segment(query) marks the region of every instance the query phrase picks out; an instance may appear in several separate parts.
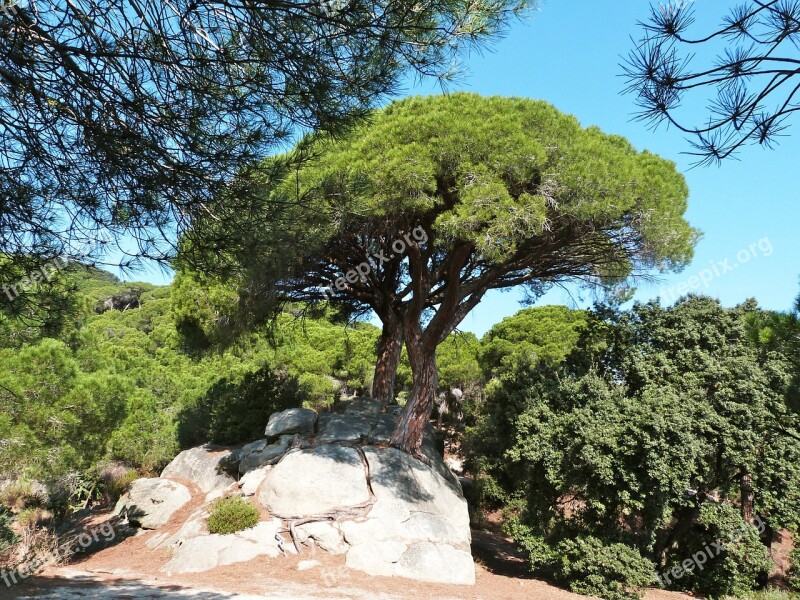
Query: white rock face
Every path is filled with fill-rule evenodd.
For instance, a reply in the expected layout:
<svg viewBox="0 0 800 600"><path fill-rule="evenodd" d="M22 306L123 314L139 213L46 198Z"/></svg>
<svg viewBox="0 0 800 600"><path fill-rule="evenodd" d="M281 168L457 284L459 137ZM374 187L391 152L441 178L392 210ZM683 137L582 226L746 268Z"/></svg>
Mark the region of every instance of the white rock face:
<svg viewBox="0 0 800 600"><path fill-rule="evenodd" d="M387 576L395 575L395 566L409 547L404 543L395 541L371 541L352 547L346 555L346 565L350 568L366 572L372 575Z"/></svg>
<svg viewBox="0 0 800 600"><path fill-rule="evenodd" d="M146 545L155 549L171 548L173 556L163 570L169 573L198 572L263 556L276 557L286 554L297 554L296 542L302 558L309 558L309 546L333 554L344 554L347 567L373 575L404 577L429 582L472 585L475 579L467 505L459 481L439 454L435 432L428 426L422 445L425 463L394 448L371 445L388 440L399 418L399 407L385 407L368 398L359 398L346 404L341 412L317 417L315 412L296 408L271 415L264 439L245 445L236 455L242 477L237 483L224 487L213 479L218 475L201 452L182 453L170 466L178 476L218 487L211 493L256 495L259 505L273 517L249 530L229 535L211 535L207 531L208 504L194 512L177 533L150 537ZM312 568L313 561L301 563Z"/></svg>
<svg viewBox="0 0 800 600"><path fill-rule="evenodd" d="M366 447L363 451L369 465L371 487L379 503L383 503L401 514L421 512L435 515L447 521L460 531L466 531L466 542L470 541L468 507L456 479L444 478L439 471L445 465L436 465L432 468L398 449Z"/></svg>
<svg viewBox="0 0 800 600"><path fill-rule="evenodd" d="M128 492L120 498L115 508L115 514L125 517L133 525L146 529L156 529L166 524L174 513L186 504L191 498L191 494L185 485L172 481L158 478L144 478L133 481Z"/></svg>
<svg viewBox="0 0 800 600"><path fill-rule="evenodd" d="M367 447L363 449L369 465L371 486L377 501L365 518L341 522L341 528L346 542L351 545L346 560L347 566L375 575L389 575L407 577L423 581L472 585L475 580L474 565L470 551L471 538L467 505L459 487L449 478L442 476L439 468L429 466L398 450Z"/></svg>
<svg viewBox="0 0 800 600"><path fill-rule="evenodd" d="M409 546L398 560L394 567L394 575L412 578L423 581L442 583L474 585L475 581L475 570L471 553L458 550L447 544L439 544L428 542L422 542Z"/></svg>
<svg viewBox="0 0 800 600"><path fill-rule="evenodd" d="M222 470L220 463L231 454L230 450L212 449L206 445L181 452L161 473L161 478L180 478L192 481L206 494L227 488L235 479Z"/></svg>
<svg viewBox="0 0 800 600"><path fill-rule="evenodd" d="M310 541L320 548L332 554L341 554L347 552L349 546L344 540L342 531L338 523L326 521L307 523L296 528L299 543L306 543Z"/></svg>
<svg viewBox="0 0 800 600"><path fill-rule="evenodd" d="M263 466L248 472L240 478L239 483L242 495L247 496L254 496L272 468L272 466Z"/></svg>
<svg viewBox="0 0 800 600"><path fill-rule="evenodd" d="M166 574L181 573L193 573L206 571L221 566L250 561L259 556L277 557L280 553L276 545L246 541L234 534L224 535L210 534L192 539L177 547L172 558L161 570Z"/></svg>
<svg viewBox="0 0 800 600"><path fill-rule="evenodd" d="M370 499L364 466L356 449L330 445L325 445L309 450L300 450L289 453L272 469L259 495L259 501L272 515L287 519L308 517L325 514L335 509L362 504Z"/></svg>
<svg viewBox="0 0 800 600"><path fill-rule="evenodd" d="M153 537L148 540L147 545L152 548L169 547L179 545L193 538L208 534L207 521L209 514L206 508L200 508L191 514L187 520L177 532L170 536L165 534L160 534Z"/></svg>

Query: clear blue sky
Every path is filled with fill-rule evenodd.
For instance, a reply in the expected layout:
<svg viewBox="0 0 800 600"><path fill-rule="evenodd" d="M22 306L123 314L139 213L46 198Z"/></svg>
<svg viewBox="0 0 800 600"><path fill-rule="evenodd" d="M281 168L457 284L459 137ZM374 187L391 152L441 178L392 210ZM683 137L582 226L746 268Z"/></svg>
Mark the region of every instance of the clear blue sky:
<svg viewBox="0 0 800 600"><path fill-rule="evenodd" d="M800 193L796 171L800 152L800 118L793 119L788 134L774 150L751 147L723 165L690 169L693 159L681 153L690 148L678 130L661 128L656 133L630 118L635 110L633 97L619 94L624 86L619 64L632 46L631 38L640 36L635 22L647 18L649 5L643 0L544 0L533 17L513 25L508 35L487 51L467 59L467 75L449 90L469 90L485 95L521 96L546 100L563 112L575 115L584 126L596 125L607 132L626 136L638 149L648 149L674 161L686 177L691 192L687 219L703 232L692 263L681 273L664 276L658 284L640 284L635 299L644 301L660 296L669 303L694 284L695 290L720 299L728 307L754 296L762 307L787 311L800 291ZM491 294L465 319L460 328L481 335L496 322L520 309L518 291ZM713 0L696 0L697 28L704 29L717 25L732 2ZM536 304L555 303L582 306L591 304L591 296L552 290ZM405 95L442 92L429 83L406 88ZM698 104L683 114L702 120L704 105ZM164 279L154 272L140 275L159 284Z"/></svg>

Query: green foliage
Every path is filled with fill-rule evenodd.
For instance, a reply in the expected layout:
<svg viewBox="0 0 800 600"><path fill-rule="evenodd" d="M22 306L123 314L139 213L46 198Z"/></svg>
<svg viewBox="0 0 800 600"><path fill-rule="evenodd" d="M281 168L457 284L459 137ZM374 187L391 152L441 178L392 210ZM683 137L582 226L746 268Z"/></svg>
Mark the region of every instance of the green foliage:
<svg viewBox="0 0 800 600"><path fill-rule="evenodd" d="M13 513L4 506L0 505L0 553L2 553L17 542L18 538L11 527L14 519L13 517Z"/></svg>
<svg viewBox="0 0 800 600"><path fill-rule="evenodd" d="M38 337L0 347L0 455L0 473L51 483L68 474L83 476L96 493L108 495L105 485L98 483L95 466L114 459L145 473L157 473L178 453L183 443L236 443L261 436L270 411L299 405L308 398L296 377L305 374L306 384L323 382L328 386L322 394L319 387L309 390L327 404L337 387L361 392L370 386L378 329L368 324L341 324L333 314L316 314L300 321L291 314L284 315L270 337L261 330L201 349L188 347L175 323L192 310L198 311L214 340L213 329L225 325L215 320L214 302L224 303L230 297L220 288L212 298L190 277L164 289L136 283L139 307L126 310L107 310L98 315L94 308L113 296L124 295L131 287L102 272L77 266L63 275L73 279L79 313L62 340ZM87 498L72 488L60 502L62 514ZM177 289L178 301L173 303L173 289Z"/></svg>
<svg viewBox="0 0 800 600"><path fill-rule="evenodd" d="M585 311L573 310L563 306L544 306L524 309L498 323L487 332L481 341L480 364L486 377L497 376L516 368L534 365L541 361L551 365L560 364L575 347L587 320Z"/></svg>
<svg viewBox="0 0 800 600"><path fill-rule="evenodd" d="M651 302L622 313L599 308L592 313L575 349L560 366L518 364L487 390L488 398L467 448L488 497L516 513L521 523L530 528L526 538L557 550L559 543L578 534L593 536L607 545L622 543L661 568L687 559L696 546L697 531L723 536L724 528L712 524L708 506L715 497L729 504L742 496L743 474L749 475L753 510L772 532L783 527L794 529L800 516L800 454L796 419L784 403L792 366L781 354L760 352L748 335L748 318L759 309L751 303L727 310L711 299L690 297L667 309ZM700 579L680 578L674 585L691 589L748 589L764 566L764 553L756 536L731 547L723 560L707 565ZM517 497L525 500L521 508L513 503Z"/></svg>
<svg viewBox="0 0 800 600"><path fill-rule="evenodd" d="M237 532L254 526L259 522L260 516L258 509L242 497L227 497L217 501L211 509L208 521L209 532L213 534L228 534Z"/></svg>
<svg viewBox="0 0 800 600"><path fill-rule="evenodd" d="M104 452L106 439L123 417L124 395L129 382L117 375L105 372L88 374L82 373L69 348L62 342L45 338L35 346L25 346L16 351L0 350L0 361L6 368L0 375L0 399L7 407L0 419L0 437L7 441L0 449L0 462L6 474L17 475L24 474L26 465L34 466L40 475L48 476L65 472L72 467L86 468Z"/></svg>
<svg viewBox="0 0 800 600"><path fill-rule="evenodd" d="M670 553L668 561L664 568L665 573L686 559L709 549L714 556L701 568L695 568L686 572L675 588L690 590L698 594L711 597L740 596L756 588L773 566L767 549L760 539L757 529L744 521L739 511L728 504L708 503L701 505L694 529L680 543L678 549ZM722 551L716 555L715 542L722 542Z"/></svg>
<svg viewBox="0 0 800 600"><path fill-rule="evenodd" d="M178 435L176 417L176 406L171 406L163 402L147 391L133 390L128 399L125 419L112 433L109 440L109 458L140 468L146 472L159 472L179 451Z"/></svg>
<svg viewBox="0 0 800 600"><path fill-rule="evenodd" d="M192 447L209 441L216 444L234 444L263 437L263 433L271 413L300 406L304 398L296 379L274 371L266 364L257 370L246 374L239 381L223 378L213 385L206 394L195 402L186 406L178 417L178 434L181 447Z"/></svg>
<svg viewBox="0 0 800 600"><path fill-rule="evenodd" d="M775 588L745 593L738 597L741 600L798 600L800 596L799 594L779 589L773 589Z"/></svg>
<svg viewBox="0 0 800 600"><path fill-rule="evenodd" d="M199 280L199 276L190 271L179 269L171 286L172 310L177 329L182 335L186 349L191 351L204 350L215 344L230 342L230 332L233 324L234 312L238 302L238 297L235 291L229 287L206 279Z"/></svg>
<svg viewBox="0 0 800 600"><path fill-rule="evenodd" d="M482 404L471 408L470 425L464 443L469 465L472 471L479 474L477 482L487 506L496 506L507 500L507 494L502 490L516 487L508 480L515 467L506 460L505 452L515 444L516 421L528 405L524 382L513 388L500 381L541 376L561 363L577 346L581 333L586 328L588 317L585 311L558 306L544 306L523 309L492 327L483 337L477 358L485 378L494 378L486 387L487 398Z"/></svg>
<svg viewBox="0 0 800 600"><path fill-rule="evenodd" d="M640 555L638 551L624 544L618 543L605 543L601 540L591 536L581 536L573 539L567 539L560 542L554 552L558 557L555 569L556 578L569 586L572 591L576 593L603 598L607 600L635 600L641 597L645 588L655 583L654 564Z"/></svg>
<svg viewBox="0 0 800 600"><path fill-rule="evenodd" d="M483 379L478 360L481 344L475 335L469 332L457 332L449 335L436 349L436 363L438 372L439 400L437 404L437 411L442 421L446 418L449 423L460 428L473 422L476 405L483 399ZM400 381L410 388L411 382L410 369L407 365L407 353L402 357L401 370L408 370L408 374ZM450 392L458 389L462 395L456 396Z"/></svg>
<svg viewBox="0 0 800 600"><path fill-rule="evenodd" d="M444 389L458 388L466 391L479 385L482 379L478 360L481 344L475 335L469 332L450 334L437 348L436 357L440 387Z"/></svg>
<svg viewBox="0 0 800 600"><path fill-rule="evenodd" d="M513 256L532 237L541 233L546 222L562 218L611 223L641 211L658 211L662 217L637 223L642 236L652 243L649 251L679 263L690 256L694 233L681 218L686 206L686 185L672 164L646 152L638 154L624 138L604 134L596 128L582 129L575 118L563 115L545 102L514 98L490 97L462 93L445 96L407 98L375 114L370 123L342 141L320 143L325 152L319 162L300 173L301 193L311 190L333 191L341 180L353 205L349 210L381 218L402 214L407 222L434 210L439 215L434 226L443 249L468 241L487 260L497 264ZM449 181L456 202L440 203L437 199L443 178ZM298 191L287 181L286 193L295 195ZM350 219L341 225L349 228L353 223Z"/></svg>
<svg viewBox="0 0 800 600"><path fill-rule="evenodd" d="M788 582L793 590L800 592L800 547L794 547L790 554L790 567L788 573Z"/></svg>
<svg viewBox="0 0 800 600"><path fill-rule="evenodd" d="M235 322L256 325L273 315L282 302L301 301L336 305L351 315L373 309L384 323L411 322L426 333L406 338L406 344L424 336L425 360L488 290L525 285L532 296L539 296L548 286L569 280L610 289L624 282L629 275L651 269L670 270L688 262L698 233L684 220L688 190L674 164L647 152L639 152L624 139L581 125L543 101L460 94L407 98L376 112L369 121L343 136L312 135L303 140L295 152L312 156L299 168L285 169L286 156L274 157L234 186L222 202L225 218L199 216L181 249L189 256L198 253L238 292ZM371 270L372 276L334 285L338 275L348 273L383 251L388 256ZM193 331L209 320L203 315L186 319ZM219 240L236 240L219 252Z"/></svg>
<svg viewBox="0 0 800 600"><path fill-rule="evenodd" d="M749 334L752 340L764 354L775 353L786 359L791 365L791 380L786 395L787 405L796 413L800 413L800 295L791 310L785 313L772 312L766 311L753 314L748 321Z"/></svg>

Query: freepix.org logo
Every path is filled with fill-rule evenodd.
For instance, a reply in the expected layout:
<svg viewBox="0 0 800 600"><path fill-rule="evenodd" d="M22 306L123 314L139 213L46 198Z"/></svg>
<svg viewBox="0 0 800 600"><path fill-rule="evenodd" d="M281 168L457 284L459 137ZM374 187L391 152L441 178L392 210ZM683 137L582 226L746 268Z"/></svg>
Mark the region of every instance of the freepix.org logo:
<svg viewBox="0 0 800 600"><path fill-rule="evenodd" d="M19 10L24 8L28 5L28 0L0 0L0 16L4 16L11 17L15 16Z"/></svg>

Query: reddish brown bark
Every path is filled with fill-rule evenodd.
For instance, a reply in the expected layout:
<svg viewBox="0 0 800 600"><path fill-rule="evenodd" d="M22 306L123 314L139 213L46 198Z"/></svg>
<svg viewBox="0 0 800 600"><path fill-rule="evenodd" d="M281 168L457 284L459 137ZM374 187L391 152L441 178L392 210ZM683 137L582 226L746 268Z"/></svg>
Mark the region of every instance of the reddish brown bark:
<svg viewBox="0 0 800 600"><path fill-rule="evenodd" d="M403 344L403 333L401 327L384 324L383 330L378 343L377 359L372 388L372 397L386 405L394 403L395 399L395 382L397 370L400 360Z"/></svg>
<svg viewBox="0 0 800 600"><path fill-rule="evenodd" d="M429 420L435 401L435 394L438 382L438 376L435 358L435 346L428 346L417 340L407 340L406 345L408 350L413 376L413 385L411 394L401 416L400 422L393 433L390 441L390 445L413 455L419 455L425 427Z"/></svg>

